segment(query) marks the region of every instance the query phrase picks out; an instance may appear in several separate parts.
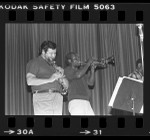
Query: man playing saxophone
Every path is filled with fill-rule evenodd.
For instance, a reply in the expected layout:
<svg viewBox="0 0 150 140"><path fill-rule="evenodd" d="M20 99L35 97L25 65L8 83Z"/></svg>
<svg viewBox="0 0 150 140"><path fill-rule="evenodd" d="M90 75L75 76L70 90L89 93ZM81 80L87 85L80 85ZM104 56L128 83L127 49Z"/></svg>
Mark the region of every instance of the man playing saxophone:
<svg viewBox="0 0 150 140"><path fill-rule="evenodd" d="M56 56L56 45L54 42L48 41L44 41L41 45L40 54L38 57L33 59L28 62L26 69L26 75L27 83L30 87L31 86L33 94L33 99L34 115L62 115L63 102L63 98L62 94L63 90L62 84L66 89L68 87L68 83L66 78L64 76L63 70L62 68L55 65L54 64L54 60Z"/></svg>

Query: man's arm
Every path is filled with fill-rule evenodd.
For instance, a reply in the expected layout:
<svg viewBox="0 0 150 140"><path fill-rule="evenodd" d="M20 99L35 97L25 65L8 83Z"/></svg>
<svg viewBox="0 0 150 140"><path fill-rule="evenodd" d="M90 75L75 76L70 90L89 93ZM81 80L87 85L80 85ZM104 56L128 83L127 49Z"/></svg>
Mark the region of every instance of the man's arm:
<svg viewBox="0 0 150 140"><path fill-rule="evenodd" d="M65 89L68 89L69 86L69 82L67 78L65 77L61 78L60 77L59 81L63 86Z"/></svg>
<svg viewBox="0 0 150 140"><path fill-rule="evenodd" d="M96 66L94 64L91 68L90 73L89 71L89 76L87 82L89 86L94 86L95 82L95 70Z"/></svg>
<svg viewBox="0 0 150 140"><path fill-rule="evenodd" d="M54 73L50 78L46 79L41 79L37 78L34 74L30 73L27 73L26 77L27 81L27 83L29 86L33 85L31 86L36 86L44 84L51 83L58 79L59 78L63 77L62 76L62 74L58 73Z"/></svg>
<svg viewBox="0 0 150 140"><path fill-rule="evenodd" d="M136 79L136 76L134 72L130 74L127 76L135 79Z"/></svg>
<svg viewBox="0 0 150 140"><path fill-rule="evenodd" d="M91 59L88 60L88 61L83 68L79 69L75 74L76 79L77 78L81 78L84 74L85 76L85 74L93 61L92 57Z"/></svg>

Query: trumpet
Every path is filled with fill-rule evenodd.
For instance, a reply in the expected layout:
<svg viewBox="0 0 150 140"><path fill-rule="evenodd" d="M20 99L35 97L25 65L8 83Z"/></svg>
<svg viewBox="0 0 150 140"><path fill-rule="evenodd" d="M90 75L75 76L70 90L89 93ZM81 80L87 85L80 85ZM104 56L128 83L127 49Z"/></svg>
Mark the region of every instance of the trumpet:
<svg viewBox="0 0 150 140"><path fill-rule="evenodd" d="M111 66L115 66L115 60L113 55L107 58L103 58L99 60L93 60L92 64L91 65L91 66L95 65L97 69L98 68L106 68L108 64L113 65ZM80 65L82 66L87 64L87 62L82 62L81 60Z"/></svg>

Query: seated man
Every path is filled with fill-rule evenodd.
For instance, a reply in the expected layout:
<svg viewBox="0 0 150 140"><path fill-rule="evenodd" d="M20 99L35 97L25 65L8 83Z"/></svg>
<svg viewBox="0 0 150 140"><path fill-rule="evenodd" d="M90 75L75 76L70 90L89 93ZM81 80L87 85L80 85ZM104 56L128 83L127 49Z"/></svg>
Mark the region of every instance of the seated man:
<svg viewBox="0 0 150 140"><path fill-rule="evenodd" d="M138 59L136 62L136 70L130 74L129 73L129 77L133 78L144 81L144 71L142 67L142 59Z"/></svg>

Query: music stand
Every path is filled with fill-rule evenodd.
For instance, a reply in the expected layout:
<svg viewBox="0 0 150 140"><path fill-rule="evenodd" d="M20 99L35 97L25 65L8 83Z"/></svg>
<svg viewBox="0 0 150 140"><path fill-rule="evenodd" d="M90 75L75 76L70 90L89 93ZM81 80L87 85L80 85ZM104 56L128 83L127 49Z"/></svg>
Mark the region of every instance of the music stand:
<svg viewBox="0 0 150 140"><path fill-rule="evenodd" d="M143 81L134 79L129 77L123 76L124 77L119 77L113 93L110 101L108 106L111 106L113 108L130 112L133 112L133 115L135 115L135 113L143 113Z"/></svg>

